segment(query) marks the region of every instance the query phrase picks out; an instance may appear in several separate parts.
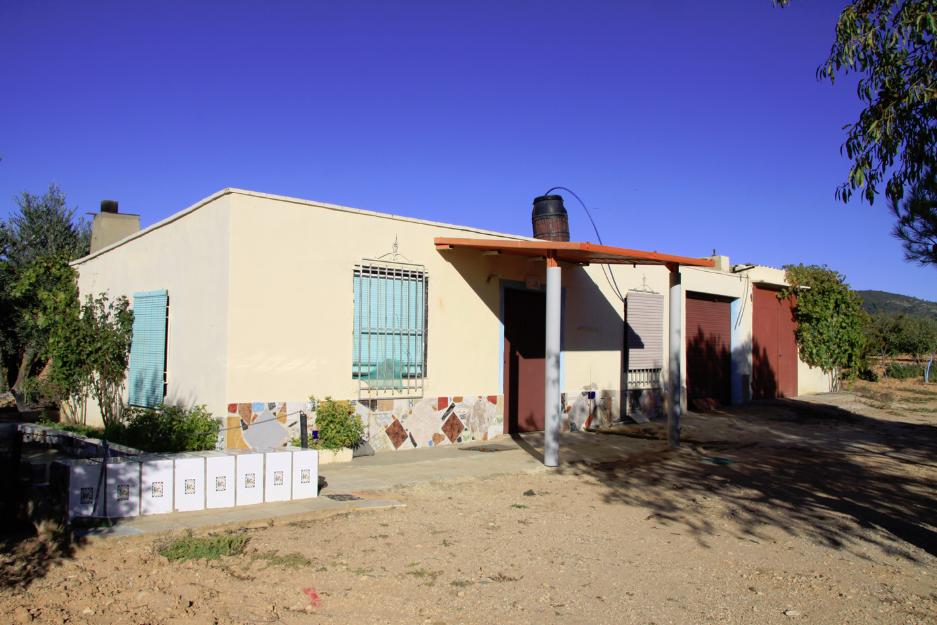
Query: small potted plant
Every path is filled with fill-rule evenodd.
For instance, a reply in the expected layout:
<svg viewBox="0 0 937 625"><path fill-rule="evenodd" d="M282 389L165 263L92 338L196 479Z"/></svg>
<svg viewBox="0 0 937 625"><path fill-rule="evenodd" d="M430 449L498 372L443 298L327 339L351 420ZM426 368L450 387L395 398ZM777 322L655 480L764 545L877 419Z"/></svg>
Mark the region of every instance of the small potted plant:
<svg viewBox="0 0 937 625"><path fill-rule="evenodd" d="M318 433L317 447L319 451L319 464L325 464L335 462L350 462L353 455L353 448L357 446L363 436L363 427L360 418L356 415L352 404L347 401L337 401L327 397L322 402L316 402L315 397L309 399L316 405L315 416L315 427Z"/></svg>

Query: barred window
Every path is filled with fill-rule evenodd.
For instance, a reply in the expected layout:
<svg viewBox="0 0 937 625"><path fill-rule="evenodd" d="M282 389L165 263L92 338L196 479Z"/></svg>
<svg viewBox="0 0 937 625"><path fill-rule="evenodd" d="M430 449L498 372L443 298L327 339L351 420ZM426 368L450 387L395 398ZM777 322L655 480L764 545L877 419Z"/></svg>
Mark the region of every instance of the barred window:
<svg viewBox="0 0 937 625"><path fill-rule="evenodd" d="M427 273L423 265L367 260L354 268L353 377L358 378L360 395L368 397L418 397L423 395L423 380L426 374L427 297Z"/></svg>

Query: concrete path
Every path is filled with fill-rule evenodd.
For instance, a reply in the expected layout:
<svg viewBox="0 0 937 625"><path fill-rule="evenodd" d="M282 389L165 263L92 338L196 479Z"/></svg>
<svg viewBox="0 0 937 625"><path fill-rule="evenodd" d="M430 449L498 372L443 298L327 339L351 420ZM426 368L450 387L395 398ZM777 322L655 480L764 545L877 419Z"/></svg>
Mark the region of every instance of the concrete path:
<svg viewBox="0 0 937 625"><path fill-rule="evenodd" d="M481 479L498 475L550 471L542 463L543 433L531 433L515 438L504 436L484 443L474 442L461 445L378 453L372 456L355 458L352 462L320 465L320 495L315 499L192 512L122 519L111 527L87 530L82 534L89 537L141 535L183 529L204 529L233 525L239 527L286 522L316 515L404 506L400 501L375 495L399 487L431 482L468 479ZM584 462L591 463L623 460L663 449L661 442L623 436L565 432L561 437L561 466L569 466ZM328 496L365 495L362 499L334 500Z"/></svg>

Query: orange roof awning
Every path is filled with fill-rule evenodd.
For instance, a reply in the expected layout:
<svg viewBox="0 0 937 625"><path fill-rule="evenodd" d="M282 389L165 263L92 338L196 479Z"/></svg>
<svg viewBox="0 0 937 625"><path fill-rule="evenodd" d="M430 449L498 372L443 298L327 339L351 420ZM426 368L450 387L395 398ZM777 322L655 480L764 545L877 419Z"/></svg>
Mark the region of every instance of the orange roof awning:
<svg viewBox="0 0 937 625"><path fill-rule="evenodd" d="M531 257L551 257L561 262L584 264L596 263L601 264L620 264L713 267L715 262L707 258L695 258L602 245L585 242L565 242L542 240L533 241L523 240L438 237L434 239L437 250L464 249Z"/></svg>

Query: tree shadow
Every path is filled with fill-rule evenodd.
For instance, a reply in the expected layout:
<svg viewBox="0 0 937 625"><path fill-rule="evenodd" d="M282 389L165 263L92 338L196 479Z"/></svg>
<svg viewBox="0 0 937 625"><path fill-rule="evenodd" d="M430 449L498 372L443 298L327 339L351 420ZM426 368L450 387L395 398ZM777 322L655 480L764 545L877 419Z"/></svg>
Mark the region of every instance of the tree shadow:
<svg viewBox="0 0 937 625"><path fill-rule="evenodd" d="M64 523L64 514L59 501L50 494L52 490L48 484L40 485L31 484L32 475L24 475L24 468L30 465L21 464L23 447L17 438L5 438L1 455L3 459L3 469L0 481L0 588L13 588L24 587L33 581L43 577L57 563L64 559L73 557L77 548L85 541Z"/></svg>
<svg viewBox="0 0 937 625"><path fill-rule="evenodd" d="M880 420L832 407L790 399L757 403L703 416L690 414L687 423L698 422L680 450L635 462L626 461L565 467L564 472L590 475L606 487L605 502L648 508L651 517L662 523L684 527L706 548L711 537L725 533L753 542L772 541L772 529L867 558L866 548L874 546L891 555L918 561L920 550L937 557L937 524L933 513L937 508L937 460L937 426Z"/></svg>
<svg viewBox="0 0 937 625"><path fill-rule="evenodd" d="M702 400L709 400L725 405L730 402L730 386L731 354L724 342L712 335L705 335L701 328L688 342L686 350L687 374L687 401Z"/></svg>

